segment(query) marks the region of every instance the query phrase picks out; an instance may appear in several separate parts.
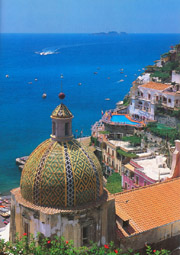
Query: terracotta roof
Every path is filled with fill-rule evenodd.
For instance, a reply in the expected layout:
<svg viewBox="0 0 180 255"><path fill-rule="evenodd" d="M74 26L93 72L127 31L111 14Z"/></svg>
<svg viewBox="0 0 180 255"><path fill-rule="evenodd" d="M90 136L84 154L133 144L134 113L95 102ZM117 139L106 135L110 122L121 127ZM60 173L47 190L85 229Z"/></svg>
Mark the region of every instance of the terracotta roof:
<svg viewBox="0 0 180 255"><path fill-rule="evenodd" d="M134 229L134 234L140 233L166 224L180 220L180 196L179 192L180 188L180 178L176 178L171 180L160 183L158 183L144 187L124 192L118 193L112 195L115 199L116 215L121 218L122 218L121 207L123 211L123 215L128 215L129 219L129 224L132 229ZM127 236L133 234L127 234ZM119 228L120 232L122 230Z"/></svg>
<svg viewBox="0 0 180 255"><path fill-rule="evenodd" d="M128 213L124 211L121 207L116 204L116 215L124 221L130 220L130 216L127 214Z"/></svg>
<svg viewBox="0 0 180 255"><path fill-rule="evenodd" d="M167 89L169 87L171 87L171 85L167 85L167 84L152 82L152 81L145 84L139 86L139 87L150 88L148 89L162 90L160 91Z"/></svg>

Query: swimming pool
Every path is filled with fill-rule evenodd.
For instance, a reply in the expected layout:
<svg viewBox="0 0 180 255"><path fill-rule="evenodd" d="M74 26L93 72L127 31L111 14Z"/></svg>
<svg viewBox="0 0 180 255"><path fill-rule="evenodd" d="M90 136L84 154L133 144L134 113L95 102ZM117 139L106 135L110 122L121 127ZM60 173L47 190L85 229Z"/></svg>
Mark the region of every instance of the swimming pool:
<svg viewBox="0 0 180 255"><path fill-rule="evenodd" d="M138 122L133 122L128 119L125 115L114 115L112 116L110 121L112 122L119 123L127 124L134 125L141 124Z"/></svg>

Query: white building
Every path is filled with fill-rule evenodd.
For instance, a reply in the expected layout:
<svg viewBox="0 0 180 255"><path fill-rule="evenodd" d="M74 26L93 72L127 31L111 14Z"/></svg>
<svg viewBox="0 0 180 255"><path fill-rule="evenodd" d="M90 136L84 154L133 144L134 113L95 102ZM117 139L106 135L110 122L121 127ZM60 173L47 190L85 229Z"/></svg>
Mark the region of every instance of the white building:
<svg viewBox="0 0 180 255"><path fill-rule="evenodd" d="M156 105L159 104L167 108L171 108L172 109L180 107L180 91L176 90L179 88L173 86L169 84L158 83L152 82L148 82L148 83L138 86L135 96L132 96L131 101L131 103L129 107L129 113L130 115L139 119L146 120L146 119L150 120L154 120L155 114Z"/></svg>
<svg viewBox="0 0 180 255"><path fill-rule="evenodd" d="M171 81L176 83L180 84L180 73L175 72L177 71L172 71L172 77Z"/></svg>

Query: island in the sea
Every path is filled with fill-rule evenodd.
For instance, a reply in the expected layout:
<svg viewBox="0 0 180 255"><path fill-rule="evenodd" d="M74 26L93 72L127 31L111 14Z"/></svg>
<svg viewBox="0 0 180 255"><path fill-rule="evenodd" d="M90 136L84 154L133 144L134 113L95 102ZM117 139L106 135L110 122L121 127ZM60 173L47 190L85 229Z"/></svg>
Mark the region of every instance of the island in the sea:
<svg viewBox="0 0 180 255"><path fill-rule="evenodd" d="M119 32L119 33L116 31L111 31L107 32L103 32L93 33L95 35L127 35L127 33L125 32Z"/></svg>

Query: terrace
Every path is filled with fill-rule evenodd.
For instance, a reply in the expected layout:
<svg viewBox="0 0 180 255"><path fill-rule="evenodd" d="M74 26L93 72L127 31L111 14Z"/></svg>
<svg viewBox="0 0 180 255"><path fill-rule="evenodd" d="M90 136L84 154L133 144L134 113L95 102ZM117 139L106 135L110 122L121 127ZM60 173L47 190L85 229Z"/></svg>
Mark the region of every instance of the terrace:
<svg viewBox="0 0 180 255"><path fill-rule="evenodd" d="M128 126L137 127L141 127L145 126L145 123L142 121L138 121L130 117L129 115L125 114L118 114L117 112L113 112L109 111L107 112L106 112L102 118L102 121L108 124L116 126Z"/></svg>

